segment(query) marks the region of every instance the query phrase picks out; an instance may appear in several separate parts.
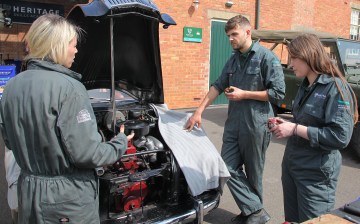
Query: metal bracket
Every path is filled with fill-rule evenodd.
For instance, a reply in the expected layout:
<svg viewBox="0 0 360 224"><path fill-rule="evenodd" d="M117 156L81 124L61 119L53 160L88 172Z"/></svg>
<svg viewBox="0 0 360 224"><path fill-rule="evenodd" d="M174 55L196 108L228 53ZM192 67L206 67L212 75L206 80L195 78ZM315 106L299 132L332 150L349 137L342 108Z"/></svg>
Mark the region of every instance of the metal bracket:
<svg viewBox="0 0 360 224"><path fill-rule="evenodd" d="M204 215L204 206L203 201L199 199L193 198L194 202L194 206L196 211L197 222L198 224L202 224L203 223Z"/></svg>

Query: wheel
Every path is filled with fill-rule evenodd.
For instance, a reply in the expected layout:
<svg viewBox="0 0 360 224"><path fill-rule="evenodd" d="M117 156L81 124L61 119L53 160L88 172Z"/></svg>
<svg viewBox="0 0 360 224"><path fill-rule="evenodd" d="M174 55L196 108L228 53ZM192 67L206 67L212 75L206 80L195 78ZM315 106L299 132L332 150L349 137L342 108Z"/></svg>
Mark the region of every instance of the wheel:
<svg viewBox="0 0 360 224"><path fill-rule="evenodd" d="M352 137L348 146L349 149L354 151L360 159L360 122L358 122L355 126L353 132Z"/></svg>

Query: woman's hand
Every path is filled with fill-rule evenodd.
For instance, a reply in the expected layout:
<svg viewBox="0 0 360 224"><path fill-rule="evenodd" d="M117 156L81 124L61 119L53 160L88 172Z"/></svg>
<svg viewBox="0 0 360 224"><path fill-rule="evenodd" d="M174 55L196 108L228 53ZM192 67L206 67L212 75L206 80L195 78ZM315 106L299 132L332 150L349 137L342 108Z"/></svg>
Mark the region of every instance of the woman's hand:
<svg viewBox="0 0 360 224"><path fill-rule="evenodd" d="M276 119L277 125L276 125L272 128L270 130L278 139L292 136L296 127L296 124L282 119L277 117L274 119ZM274 118L269 118L272 119Z"/></svg>
<svg viewBox="0 0 360 224"><path fill-rule="evenodd" d="M133 139L134 135L134 134L133 130L128 136L127 134L127 139L128 141L132 139ZM120 127L120 132L123 133L124 133L125 127L123 123Z"/></svg>

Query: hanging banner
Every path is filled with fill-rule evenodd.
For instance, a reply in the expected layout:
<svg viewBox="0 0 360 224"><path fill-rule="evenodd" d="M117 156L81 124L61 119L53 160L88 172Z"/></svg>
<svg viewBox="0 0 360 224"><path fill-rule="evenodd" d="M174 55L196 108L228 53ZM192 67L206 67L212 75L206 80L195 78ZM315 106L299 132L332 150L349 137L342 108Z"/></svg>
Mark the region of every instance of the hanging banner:
<svg viewBox="0 0 360 224"><path fill-rule="evenodd" d="M51 4L39 3L32 2L18 1L0 0L0 13L6 13L6 16L11 18L13 23L32 23L35 19L44 14L48 14L50 13L59 15L64 17L64 6L62 5Z"/></svg>

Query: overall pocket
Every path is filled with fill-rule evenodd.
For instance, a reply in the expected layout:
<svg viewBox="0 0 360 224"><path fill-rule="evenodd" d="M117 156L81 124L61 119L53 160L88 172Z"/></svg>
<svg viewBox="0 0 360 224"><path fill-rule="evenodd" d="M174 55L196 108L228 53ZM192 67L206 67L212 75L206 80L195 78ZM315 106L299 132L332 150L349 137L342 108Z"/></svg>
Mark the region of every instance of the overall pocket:
<svg viewBox="0 0 360 224"><path fill-rule="evenodd" d="M74 223L79 224L84 223L99 223L98 206L98 199L96 196L96 191L91 180L69 180L64 178L54 181L49 181L47 184L47 190L42 193L42 197L40 205L44 223L54 224L55 223Z"/></svg>
<svg viewBox="0 0 360 224"><path fill-rule="evenodd" d="M248 68L247 68L245 76L246 76L246 79L245 80L248 87L249 85L249 90L257 91L258 90L263 90L264 88L263 82L261 74L261 60L256 58L250 60Z"/></svg>
<svg viewBox="0 0 360 224"><path fill-rule="evenodd" d="M304 125L309 126L309 125L314 126L320 126L324 121L324 109L318 104L306 104L304 110L304 115L305 119L304 121Z"/></svg>

